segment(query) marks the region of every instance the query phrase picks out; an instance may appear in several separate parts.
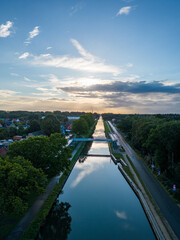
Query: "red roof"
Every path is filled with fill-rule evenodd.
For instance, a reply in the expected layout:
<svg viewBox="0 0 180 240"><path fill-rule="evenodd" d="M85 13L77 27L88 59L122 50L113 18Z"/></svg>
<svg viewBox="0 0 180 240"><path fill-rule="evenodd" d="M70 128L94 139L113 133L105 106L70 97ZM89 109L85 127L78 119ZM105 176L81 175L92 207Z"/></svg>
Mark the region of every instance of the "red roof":
<svg viewBox="0 0 180 240"><path fill-rule="evenodd" d="M4 147L0 148L0 156L6 156L7 152L8 151L6 147L2 146Z"/></svg>
<svg viewBox="0 0 180 240"><path fill-rule="evenodd" d="M21 140L22 138L22 136L15 136L14 135L13 140Z"/></svg>

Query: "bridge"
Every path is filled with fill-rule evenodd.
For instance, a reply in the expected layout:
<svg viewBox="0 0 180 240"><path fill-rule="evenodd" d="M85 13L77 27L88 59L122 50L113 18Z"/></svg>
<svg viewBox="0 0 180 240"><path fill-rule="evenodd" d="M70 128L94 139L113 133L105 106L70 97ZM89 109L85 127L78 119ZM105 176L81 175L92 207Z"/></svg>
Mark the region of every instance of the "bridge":
<svg viewBox="0 0 180 240"><path fill-rule="evenodd" d="M90 142L94 141L101 142L113 142L113 140L111 139L106 139L92 138L74 138L73 141L78 142Z"/></svg>
<svg viewBox="0 0 180 240"><path fill-rule="evenodd" d="M73 138L69 140L67 146L69 146L75 142L112 142L113 146L114 145L118 142L115 140L110 139L98 138Z"/></svg>

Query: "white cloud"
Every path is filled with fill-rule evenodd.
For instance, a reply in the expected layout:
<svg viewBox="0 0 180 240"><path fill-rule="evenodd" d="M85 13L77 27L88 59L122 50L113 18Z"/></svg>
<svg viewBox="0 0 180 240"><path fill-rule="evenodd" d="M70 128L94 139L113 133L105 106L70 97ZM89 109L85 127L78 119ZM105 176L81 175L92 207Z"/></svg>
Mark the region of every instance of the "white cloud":
<svg viewBox="0 0 180 240"><path fill-rule="evenodd" d="M31 80L29 78L25 77L24 78L25 81L30 82Z"/></svg>
<svg viewBox="0 0 180 240"><path fill-rule="evenodd" d="M26 44L24 45L28 45L32 42L28 41L23 42Z"/></svg>
<svg viewBox="0 0 180 240"><path fill-rule="evenodd" d="M92 60L90 61L94 61L96 57L95 57L91 54L86 51L79 43L77 40L73 39L71 39L71 41L73 44L77 49L80 54L81 55L87 59Z"/></svg>
<svg viewBox="0 0 180 240"><path fill-rule="evenodd" d="M25 59L30 55L28 54L30 53L26 52L24 53L18 57L20 58L18 59Z"/></svg>
<svg viewBox="0 0 180 240"><path fill-rule="evenodd" d="M13 22L9 21L7 21L6 24L1 24L0 27L0 37L8 37L11 33L11 31L9 29L13 26Z"/></svg>
<svg viewBox="0 0 180 240"><path fill-rule="evenodd" d="M24 45L29 45L31 43L31 39L32 39L38 35L39 35L39 26L35 26L33 30L30 32L29 31L29 36L24 43L26 44Z"/></svg>
<svg viewBox="0 0 180 240"><path fill-rule="evenodd" d="M30 33L29 31L29 36L27 40L33 39L35 36L39 35L39 26L38 26L34 27L34 28Z"/></svg>
<svg viewBox="0 0 180 240"><path fill-rule="evenodd" d="M131 63L129 63L125 66L129 67L133 67L133 64Z"/></svg>
<svg viewBox="0 0 180 240"><path fill-rule="evenodd" d="M131 6L125 6L127 7L122 7L117 14L118 15L116 16L121 15L123 14L128 15L132 8Z"/></svg>
<svg viewBox="0 0 180 240"><path fill-rule="evenodd" d="M10 73L11 76L15 76L18 77L20 75L16 73Z"/></svg>
<svg viewBox="0 0 180 240"><path fill-rule="evenodd" d="M19 92L14 91L10 90L6 90L8 89L4 90L0 90L0 93L1 97L5 97L3 98L13 96L19 93Z"/></svg>
<svg viewBox="0 0 180 240"><path fill-rule="evenodd" d="M46 48L47 50L52 49L52 47L50 46Z"/></svg>
<svg viewBox="0 0 180 240"><path fill-rule="evenodd" d="M33 60L31 62L32 64L53 67L62 68L66 68L79 71L91 72L100 73L112 73L113 75L117 75L122 73L124 71L118 67L111 65L105 63L104 60L98 58L89 53L81 46L77 40L73 39L71 40L73 44L77 49L81 55L83 57L70 57L66 55L60 56L53 56L50 54L42 54L38 56L33 56Z"/></svg>

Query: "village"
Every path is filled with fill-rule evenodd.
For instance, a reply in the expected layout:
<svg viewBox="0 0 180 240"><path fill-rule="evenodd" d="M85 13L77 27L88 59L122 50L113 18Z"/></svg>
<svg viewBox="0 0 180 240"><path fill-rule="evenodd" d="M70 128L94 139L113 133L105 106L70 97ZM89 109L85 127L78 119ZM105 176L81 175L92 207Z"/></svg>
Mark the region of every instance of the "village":
<svg viewBox="0 0 180 240"><path fill-rule="evenodd" d="M45 132L41 130L41 128L40 123L38 127L38 121L36 120L31 121L29 120L21 120L18 118L0 118L0 156L4 158L7 154L9 147L9 145L16 141L22 141L29 138L30 137L42 136L46 136ZM72 121L77 120L81 117L68 116L65 121L59 124L59 128L62 135L66 136L67 141L71 137L72 125ZM40 120L46 119L45 118L45 116L42 116ZM35 124L36 122L36 127L34 126ZM34 130L36 131L31 131Z"/></svg>

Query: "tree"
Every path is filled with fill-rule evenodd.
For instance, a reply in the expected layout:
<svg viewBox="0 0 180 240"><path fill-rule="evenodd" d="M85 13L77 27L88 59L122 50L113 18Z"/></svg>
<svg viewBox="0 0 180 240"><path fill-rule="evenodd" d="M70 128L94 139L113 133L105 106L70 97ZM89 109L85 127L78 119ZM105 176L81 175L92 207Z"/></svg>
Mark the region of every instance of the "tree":
<svg viewBox="0 0 180 240"><path fill-rule="evenodd" d="M17 132L17 134L22 136L25 132L25 131L22 125L19 125Z"/></svg>
<svg viewBox="0 0 180 240"><path fill-rule="evenodd" d="M82 116L79 118L84 118L88 124L89 128L93 125L94 121L93 114L91 113L84 113L86 114Z"/></svg>
<svg viewBox="0 0 180 240"><path fill-rule="evenodd" d="M2 128L1 130L0 128L0 140L5 139L9 138L8 137L8 132L6 128Z"/></svg>
<svg viewBox="0 0 180 240"><path fill-rule="evenodd" d="M15 127L10 127L9 130L9 137L13 137L13 136L17 135L17 128Z"/></svg>
<svg viewBox="0 0 180 240"><path fill-rule="evenodd" d="M37 168L42 168L44 172L50 176L53 176L66 169L69 163L69 159L71 155L70 148L66 147L67 141L60 133L57 133L53 134L49 137L39 136L41 137L31 137L23 141L17 142L15 142L9 146L9 148L8 155L11 157L22 156L26 159L32 162L33 166Z"/></svg>
<svg viewBox="0 0 180 240"><path fill-rule="evenodd" d="M30 126L28 131L31 132L39 131L41 129L40 126L39 122L38 121L34 119L35 120L30 121Z"/></svg>
<svg viewBox="0 0 180 240"><path fill-rule="evenodd" d="M72 127L72 131L76 134L79 135L83 135L87 134L88 130L89 129L88 124L84 118L80 118L80 119L73 121Z"/></svg>
<svg viewBox="0 0 180 240"><path fill-rule="evenodd" d="M44 118L41 122L41 129L45 134L49 136L53 133L60 133L60 121L56 118L57 117L51 114L50 114L46 116L45 119Z"/></svg>
<svg viewBox="0 0 180 240"><path fill-rule="evenodd" d="M4 159L0 159L0 193L1 191L0 198L0 210L1 214L10 213L22 214L26 210L28 206L28 199L32 191L36 193L40 193L44 191L45 186L47 182L47 179L41 169L37 169L33 167L32 162L28 161L21 157L17 157L11 158L7 157Z"/></svg>

